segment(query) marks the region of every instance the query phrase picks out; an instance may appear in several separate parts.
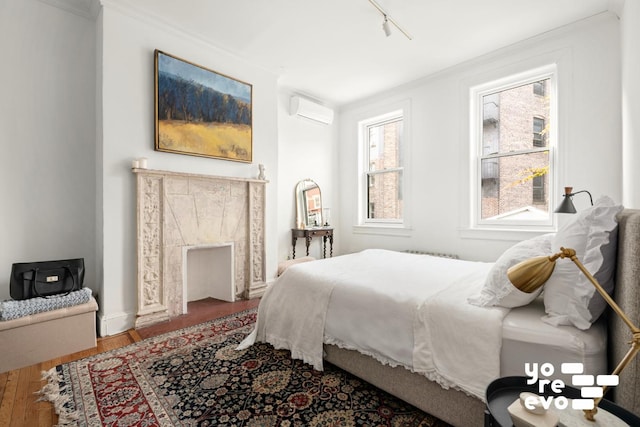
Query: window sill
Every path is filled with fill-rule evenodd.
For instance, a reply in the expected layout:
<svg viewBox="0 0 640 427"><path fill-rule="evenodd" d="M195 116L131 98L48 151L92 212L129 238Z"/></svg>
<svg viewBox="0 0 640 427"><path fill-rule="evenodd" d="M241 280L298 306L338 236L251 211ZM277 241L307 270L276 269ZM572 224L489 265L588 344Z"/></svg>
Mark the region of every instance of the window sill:
<svg viewBox="0 0 640 427"><path fill-rule="evenodd" d="M410 237L412 233L412 228L401 225L372 225L369 224L365 225L353 225L353 234L363 234L382 235L391 236L406 237Z"/></svg>
<svg viewBox="0 0 640 427"><path fill-rule="evenodd" d="M512 241L521 241L544 234L557 232L557 229L550 227L539 227L535 228L459 228L459 237L463 239L493 240Z"/></svg>

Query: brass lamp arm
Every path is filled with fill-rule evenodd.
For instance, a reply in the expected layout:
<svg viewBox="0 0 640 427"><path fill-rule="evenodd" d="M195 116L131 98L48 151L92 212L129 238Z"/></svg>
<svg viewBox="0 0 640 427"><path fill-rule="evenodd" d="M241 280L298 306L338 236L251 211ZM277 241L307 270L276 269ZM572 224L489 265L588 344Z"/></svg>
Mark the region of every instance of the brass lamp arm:
<svg viewBox="0 0 640 427"><path fill-rule="evenodd" d="M612 373L614 375L618 375L635 356L640 350L640 334L634 334L634 337L630 343L631 347L617 366Z"/></svg>
<svg viewBox="0 0 640 427"><path fill-rule="evenodd" d="M611 375L619 375L626 366L637 354L640 350L640 334L635 333L631 343L631 347L620 362L618 364L614 370ZM598 398L594 399L594 408L590 410L584 410L585 416L589 421L595 421L594 417L597 412L597 408L599 404L603 397ZM602 386L603 394L607 391L608 387L609 386Z"/></svg>
<svg viewBox="0 0 640 427"><path fill-rule="evenodd" d="M600 284L595 279L592 275L577 258L575 250L561 247L561 252L549 257L550 261L555 261L558 257L571 259L597 290L609 305L622 320L631 330L633 337L630 343L631 347L613 371L611 375L618 375L637 354L640 350L640 330L628 317L619 306ZM584 410L586 420L595 421L594 417L597 412L597 407L602 398L601 397L594 400L594 408L590 410ZM603 396L608 387L604 385L603 390Z"/></svg>

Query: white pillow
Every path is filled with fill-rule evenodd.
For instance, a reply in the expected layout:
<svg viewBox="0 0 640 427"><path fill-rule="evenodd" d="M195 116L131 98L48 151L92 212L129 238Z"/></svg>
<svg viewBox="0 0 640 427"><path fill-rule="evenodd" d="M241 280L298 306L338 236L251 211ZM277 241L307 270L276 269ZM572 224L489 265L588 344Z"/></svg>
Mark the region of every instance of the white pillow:
<svg viewBox="0 0 640 427"><path fill-rule="evenodd" d="M489 272L484 285L479 295L468 298L468 303L479 306L499 306L509 308L517 307L529 304L532 301L542 292L542 287L531 293L522 292L509 282L506 270L520 262L534 257L548 255L551 253L551 244L554 234L550 233L532 238L518 243L505 251L498 259Z"/></svg>
<svg viewBox="0 0 640 427"><path fill-rule="evenodd" d="M617 205L607 195L597 199L593 206L578 213L573 220L559 230L552 243L552 253L558 253L561 247L575 249L577 258L610 295L613 291L617 244L617 221L616 216L624 207ZM606 310L607 304L587 278L569 258L557 260L553 273L544 286L544 302L547 315L542 320L553 325L573 325L585 331Z"/></svg>

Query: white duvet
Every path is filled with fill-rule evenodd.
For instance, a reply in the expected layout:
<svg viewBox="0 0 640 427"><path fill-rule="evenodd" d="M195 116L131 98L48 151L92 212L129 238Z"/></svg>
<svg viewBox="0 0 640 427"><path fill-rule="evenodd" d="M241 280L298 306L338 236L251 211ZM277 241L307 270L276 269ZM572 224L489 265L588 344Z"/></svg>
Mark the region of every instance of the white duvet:
<svg viewBox="0 0 640 427"><path fill-rule="evenodd" d="M492 264L373 249L358 253L293 265L266 291L260 303L256 328L240 345L242 349L258 341L268 342L275 347L290 350L293 358L301 359L321 371L324 342L370 355L382 363L406 368L422 374L446 387L454 387L484 400L486 385L499 376L502 335L502 320L509 309L479 307L467 304L467 298L478 293Z"/></svg>

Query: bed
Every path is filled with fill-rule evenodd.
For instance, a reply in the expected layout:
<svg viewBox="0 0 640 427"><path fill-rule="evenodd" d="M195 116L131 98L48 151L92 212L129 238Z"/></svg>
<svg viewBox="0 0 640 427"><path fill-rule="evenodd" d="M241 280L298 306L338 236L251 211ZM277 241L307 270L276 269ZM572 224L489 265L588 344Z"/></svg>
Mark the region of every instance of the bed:
<svg viewBox="0 0 640 427"><path fill-rule="evenodd" d="M628 350L629 330L618 318L607 311L589 326L553 325L545 318L545 298L552 293L552 286L541 295L530 295L530 301L517 307L465 305L485 289L487 276L495 272L497 264L465 261L379 250L367 250L360 253L291 266L268 290L260 304L256 329L241 345L249 345L257 339L292 351L292 357L301 359L321 370L325 360L455 426L483 425L484 416L484 389L493 378L510 375L524 375L524 362L547 361L554 362L580 361L591 373L608 373ZM623 310L637 323L640 318L640 210L620 209L614 212L615 226L607 240L616 249L611 274L615 279L614 297ZM634 360L622 373L619 384L605 396L634 413L640 413L640 364ZM391 301L378 290L378 282L409 283L409 286L394 287ZM589 251L606 252L603 248L590 248L587 243L584 265L592 268ZM587 213L575 216L579 227L589 218ZM423 287L415 277L427 278L431 286ZM597 220L604 215L596 208L590 215ZM412 340L414 344L408 349L401 343ZM549 244L561 236L546 236ZM542 247L538 240L533 248L538 251ZM575 268L570 261L565 261L568 269ZM349 282L349 287L343 288L341 282Z"/></svg>

